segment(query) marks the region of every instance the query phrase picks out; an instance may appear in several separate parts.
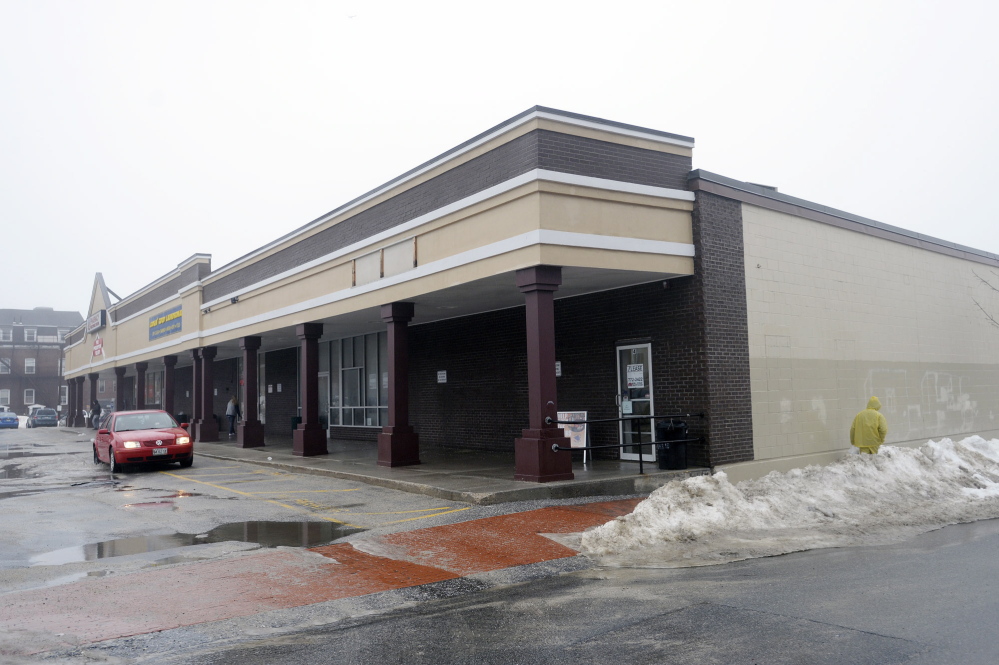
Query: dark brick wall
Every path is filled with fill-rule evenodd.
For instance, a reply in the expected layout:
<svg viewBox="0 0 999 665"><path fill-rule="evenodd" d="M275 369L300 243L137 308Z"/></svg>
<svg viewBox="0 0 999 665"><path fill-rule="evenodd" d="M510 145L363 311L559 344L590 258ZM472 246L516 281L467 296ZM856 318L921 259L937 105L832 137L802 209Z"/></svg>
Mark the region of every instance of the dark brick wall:
<svg viewBox="0 0 999 665"><path fill-rule="evenodd" d="M175 368L174 375L174 409L175 415L178 414L186 415L188 420L192 417L193 411L193 366Z"/></svg>
<svg viewBox="0 0 999 665"><path fill-rule="evenodd" d="M239 362L237 358L214 361L213 373L214 387L217 394L213 394L213 413L217 415L220 427L224 428L223 434L228 432L228 422L225 415L228 402L236 391L239 379Z"/></svg>
<svg viewBox="0 0 999 665"><path fill-rule="evenodd" d="M695 413L705 410L706 391L700 325L695 313L696 292L692 278L670 280L666 288L659 282L585 296L556 301L556 342L557 356L562 365L562 376L558 381L560 410L587 410L591 418L616 418L617 367L616 348L618 343L651 343L654 405L656 414ZM617 424L596 424L591 427L590 435L593 445L618 444ZM709 458L704 445L691 443L688 447L688 462L693 465L706 466ZM691 438L704 435L704 428L701 419L687 419ZM617 457L617 451L599 451L602 457Z"/></svg>
<svg viewBox="0 0 999 665"><path fill-rule="evenodd" d="M109 313L109 320L119 321L157 303L177 295L178 290L199 280L209 272L207 263L198 263L188 267L179 275L138 298L124 301L112 309L113 314Z"/></svg>
<svg viewBox="0 0 999 665"><path fill-rule="evenodd" d="M356 427L334 426L331 431L330 438L348 440L376 442L378 435L381 431L381 427Z"/></svg>
<svg viewBox="0 0 999 665"><path fill-rule="evenodd" d="M205 285L203 299L210 301L325 255L536 168L649 185L684 189L692 158L537 129L366 210L270 256Z"/></svg>
<svg viewBox="0 0 999 665"><path fill-rule="evenodd" d="M265 354L265 385L274 385L274 393L266 393L266 413L265 436L273 436L288 437L292 436L292 419L298 415L298 394L297 379L298 347L269 352ZM277 392L277 384L282 384L282 393Z"/></svg>
<svg viewBox="0 0 999 665"><path fill-rule="evenodd" d="M679 189L685 189L692 158L683 156L638 148L550 131L539 131L538 151L538 167L543 169L646 185Z"/></svg>
<svg viewBox="0 0 999 665"><path fill-rule="evenodd" d="M696 195L693 219L693 233L696 250L694 285L703 296L696 300L697 314L703 327L704 369L707 386L707 435L711 443L710 459L711 465L753 460L752 408L749 367L748 330L741 204L737 201L700 191Z"/></svg>
<svg viewBox="0 0 999 665"><path fill-rule="evenodd" d="M654 395L657 413L700 412L706 408L706 389L699 320L695 315L694 280L686 278L671 281L668 289L660 282L556 301L556 355L562 366L562 377L558 379L558 405L563 410L587 410L592 418L617 418L616 343L639 338L652 343ZM523 307L410 328L412 423L421 436L421 445L513 451L513 442L527 425L526 335ZM593 425L590 436L594 445L617 443L617 424ZM704 446L692 444L688 451L690 464L706 465L709 457ZM690 419L691 436L700 436L705 430L700 420ZM448 384L436 384L437 370L448 370ZM618 457L617 451L600 451L603 458Z"/></svg>
<svg viewBox="0 0 999 665"><path fill-rule="evenodd" d="M525 308L516 308L432 324L411 326L409 339L411 363L410 372L411 421L420 436L422 446L513 451L514 441L528 425L525 318ZM447 371L447 384L437 384L437 371Z"/></svg>

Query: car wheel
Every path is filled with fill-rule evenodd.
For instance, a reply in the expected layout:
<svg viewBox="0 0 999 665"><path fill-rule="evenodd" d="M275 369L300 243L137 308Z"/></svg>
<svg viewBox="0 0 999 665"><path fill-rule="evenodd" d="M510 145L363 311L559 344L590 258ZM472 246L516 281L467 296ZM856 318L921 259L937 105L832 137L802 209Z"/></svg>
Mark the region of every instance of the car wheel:
<svg viewBox="0 0 999 665"><path fill-rule="evenodd" d="M112 474L117 473L123 473L123 464L118 463L112 446L109 450L110 470Z"/></svg>
<svg viewBox="0 0 999 665"><path fill-rule="evenodd" d="M93 461L95 465L99 465L102 463L98 455L96 444L93 448Z"/></svg>
<svg viewBox="0 0 999 665"><path fill-rule="evenodd" d="M193 455L191 458L183 460L180 461L180 467L183 468L188 468L192 466L193 464Z"/></svg>

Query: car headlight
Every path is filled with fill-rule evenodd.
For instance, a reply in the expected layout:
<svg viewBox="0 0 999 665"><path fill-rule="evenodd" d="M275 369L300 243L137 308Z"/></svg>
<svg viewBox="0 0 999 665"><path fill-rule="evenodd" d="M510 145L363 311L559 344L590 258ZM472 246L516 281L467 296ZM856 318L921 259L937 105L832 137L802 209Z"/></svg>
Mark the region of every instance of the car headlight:
<svg viewBox="0 0 999 665"><path fill-rule="evenodd" d="M137 441L125 441L123 444L124 448L132 449L141 447L141 443Z"/></svg>
<svg viewBox="0 0 999 665"><path fill-rule="evenodd" d="M190 438L188 437L177 437L175 441L176 444L186 444L190 443Z"/></svg>

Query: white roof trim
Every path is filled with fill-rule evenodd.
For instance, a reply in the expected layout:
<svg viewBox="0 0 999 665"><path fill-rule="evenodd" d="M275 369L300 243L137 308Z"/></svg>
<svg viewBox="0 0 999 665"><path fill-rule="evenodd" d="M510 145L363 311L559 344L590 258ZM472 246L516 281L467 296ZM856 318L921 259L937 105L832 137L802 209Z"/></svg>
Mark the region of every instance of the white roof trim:
<svg viewBox="0 0 999 665"><path fill-rule="evenodd" d="M382 232L281 273L215 299L201 304L202 309L227 302L233 297L238 297L313 268L350 253L358 252L393 236L404 234L434 220L472 206L532 182L545 181L604 190L644 195L691 202L695 199L694 192L650 186L538 169L521 175Z"/></svg>

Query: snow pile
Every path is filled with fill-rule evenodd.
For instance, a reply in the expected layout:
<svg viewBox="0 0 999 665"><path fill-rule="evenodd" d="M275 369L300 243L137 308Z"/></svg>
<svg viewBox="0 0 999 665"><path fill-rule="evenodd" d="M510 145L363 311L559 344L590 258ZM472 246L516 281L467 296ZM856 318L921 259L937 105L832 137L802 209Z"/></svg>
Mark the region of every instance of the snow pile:
<svg viewBox="0 0 999 665"><path fill-rule="evenodd" d="M827 466L811 466L732 485L724 473L695 477L659 488L629 514L582 534L582 552L608 565L679 567L714 564L817 548L892 543L951 524L999 517L999 441L973 436L956 443L948 439L928 442L918 449L882 446L878 455L852 455Z"/></svg>

